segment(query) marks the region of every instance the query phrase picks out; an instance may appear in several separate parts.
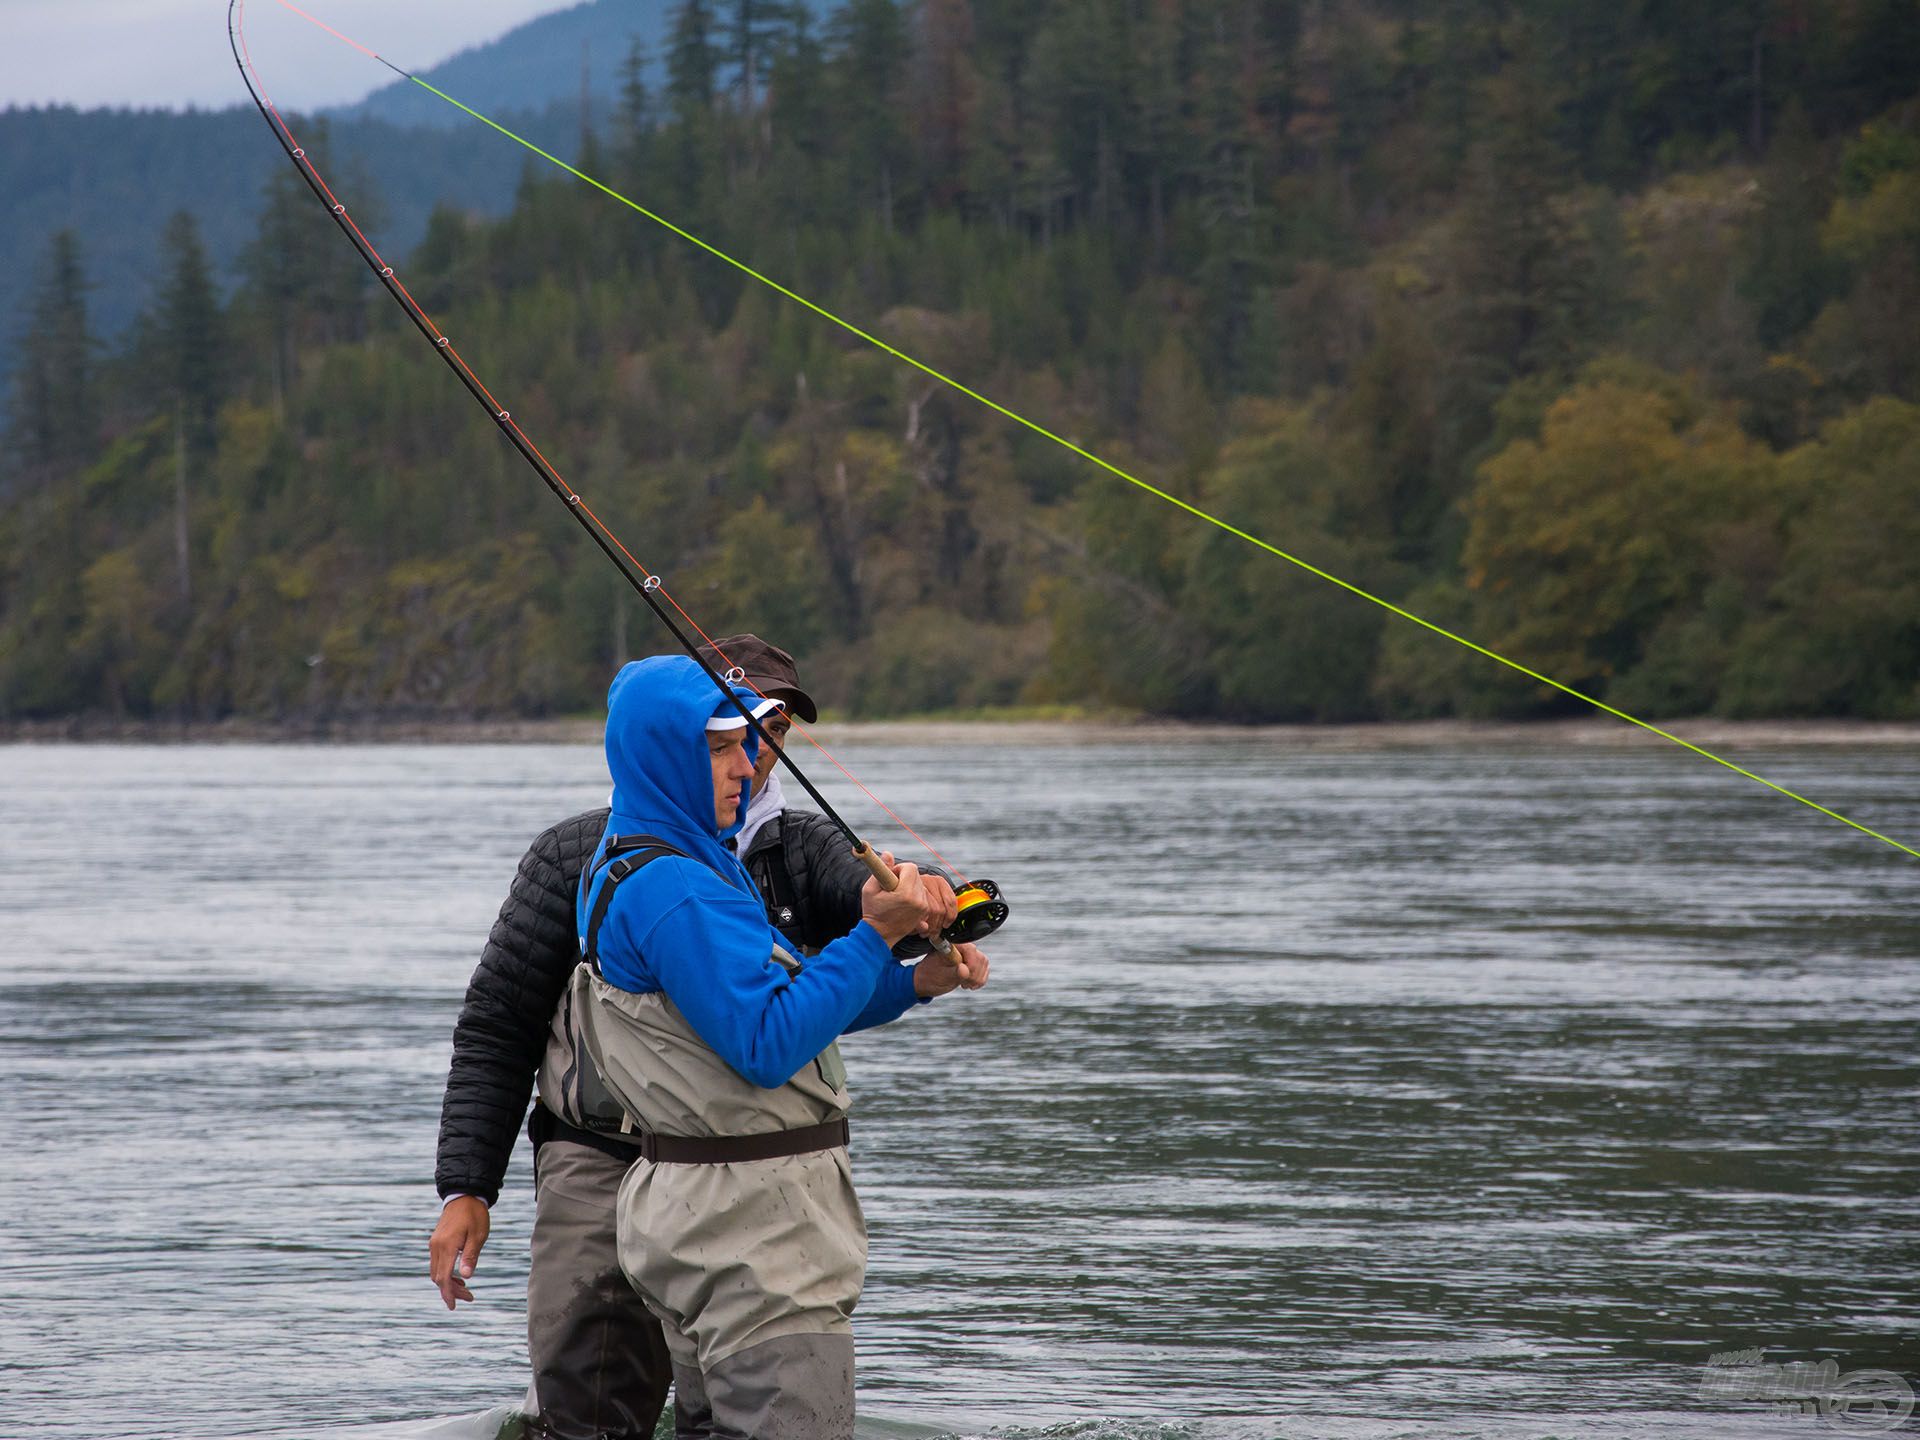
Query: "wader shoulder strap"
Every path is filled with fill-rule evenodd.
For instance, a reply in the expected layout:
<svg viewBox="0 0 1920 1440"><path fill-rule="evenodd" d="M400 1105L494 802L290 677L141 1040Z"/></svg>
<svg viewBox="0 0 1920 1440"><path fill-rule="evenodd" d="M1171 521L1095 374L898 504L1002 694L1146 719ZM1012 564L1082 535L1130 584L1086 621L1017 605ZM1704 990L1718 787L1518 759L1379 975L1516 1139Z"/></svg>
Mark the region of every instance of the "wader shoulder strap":
<svg viewBox="0 0 1920 1440"><path fill-rule="evenodd" d="M688 858L684 852L656 836L642 834L633 836L610 835L598 868L605 869L606 876L592 907L583 941L583 956L596 975L601 973L597 950L598 935L618 884L653 861L668 856Z"/></svg>
<svg viewBox="0 0 1920 1440"><path fill-rule="evenodd" d="M769 923L788 937L797 947L807 942L807 917L795 879L789 838L794 828L784 825L784 817L775 817L761 834L773 833L764 841L758 839L747 868L764 901Z"/></svg>

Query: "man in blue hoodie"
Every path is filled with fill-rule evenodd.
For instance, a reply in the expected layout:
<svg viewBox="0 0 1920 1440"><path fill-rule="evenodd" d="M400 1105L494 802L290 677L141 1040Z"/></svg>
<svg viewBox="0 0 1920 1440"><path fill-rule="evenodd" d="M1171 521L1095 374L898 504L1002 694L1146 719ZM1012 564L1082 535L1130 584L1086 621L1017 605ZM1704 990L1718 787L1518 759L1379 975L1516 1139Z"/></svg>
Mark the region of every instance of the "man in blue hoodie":
<svg viewBox="0 0 1920 1440"><path fill-rule="evenodd" d="M841 1033L895 1019L916 1001L912 972L896 963L889 947L929 924L936 905L911 864L896 868L897 889L865 888L860 924L802 963L770 925L756 888L724 843L742 824L757 747L738 708L690 658L658 657L625 666L610 689L606 749L614 781L613 815L579 894L582 951L591 963L574 980L578 1052L641 1129L641 1154L620 1185L618 1231L621 1269L662 1323L673 1367L678 1435L779 1440L852 1435L853 1351L850 1318L864 1279L866 1235L845 1151L849 1100L836 1040ZM955 959L964 980L985 975L985 956L964 945ZM759 698L744 689L734 694L750 708Z"/></svg>

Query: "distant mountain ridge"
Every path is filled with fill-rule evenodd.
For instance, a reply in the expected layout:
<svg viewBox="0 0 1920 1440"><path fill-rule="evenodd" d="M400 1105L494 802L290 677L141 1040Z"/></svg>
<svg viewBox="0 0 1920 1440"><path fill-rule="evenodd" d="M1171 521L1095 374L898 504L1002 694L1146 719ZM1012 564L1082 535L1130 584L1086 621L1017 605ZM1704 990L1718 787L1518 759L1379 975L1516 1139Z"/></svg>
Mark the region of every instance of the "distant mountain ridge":
<svg viewBox="0 0 1920 1440"><path fill-rule="evenodd" d="M623 82L623 70L636 40L641 44L648 87L657 88L664 73L663 59L678 6L677 0L589 0L531 20L493 41L463 51L419 74L445 92L486 111L538 110L567 99L577 104L584 82L595 116L610 114ZM358 103L332 112L344 118L371 118L398 125L428 125L451 129L472 122L458 110L406 80L396 80ZM833 8L829 0L803 0L806 8L817 22Z"/></svg>
<svg viewBox="0 0 1920 1440"><path fill-rule="evenodd" d="M650 85L661 72L659 58L674 10L660 0L590 0L531 20L495 40L469 48L420 73L420 77L477 108L489 111L536 111L564 99L578 103L583 78L600 114L619 92L622 68L636 38L646 49ZM329 112L343 119L376 119L397 125L454 128L473 123L469 117L409 81L395 80L356 104Z"/></svg>

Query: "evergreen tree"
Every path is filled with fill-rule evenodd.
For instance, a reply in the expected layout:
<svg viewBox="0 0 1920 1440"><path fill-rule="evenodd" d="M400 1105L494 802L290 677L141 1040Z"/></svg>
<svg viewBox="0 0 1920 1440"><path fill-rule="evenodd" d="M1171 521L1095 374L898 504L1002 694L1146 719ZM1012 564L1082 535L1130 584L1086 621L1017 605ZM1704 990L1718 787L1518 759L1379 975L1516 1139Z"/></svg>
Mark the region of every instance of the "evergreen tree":
<svg viewBox="0 0 1920 1440"><path fill-rule="evenodd" d="M646 83L647 54L644 43L635 36L622 63L618 114L619 128L622 136L630 140L646 133L652 126L651 96Z"/></svg>
<svg viewBox="0 0 1920 1440"><path fill-rule="evenodd" d="M1827 165L1802 107L1795 103L1784 114L1760 174L1759 207L1745 235L1742 289L1756 307L1760 341L1769 350L1778 350L1806 328L1834 289L1836 266L1821 248L1820 222L1832 201L1832 185Z"/></svg>
<svg viewBox="0 0 1920 1440"><path fill-rule="evenodd" d="M82 470L98 453L100 423L94 359L85 298L87 286L78 242L71 230L55 234L32 304L31 319L15 373L9 447L26 483L12 500L10 514L0 510L0 716L47 711L69 712L88 703L88 678L74 665L68 641L86 605L80 581L86 542Z"/></svg>
<svg viewBox="0 0 1920 1440"><path fill-rule="evenodd" d="M297 353L302 346L358 337L365 325L364 301L371 278L361 260L344 245L300 174L289 166L276 167L266 183L254 238L242 253L240 264L251 319L264 330L275 406L281 410L298 385ZM358 165L347 164L340 193L356 196L355 222L365 233L377 235L382 211L371 180ZM329 128L323 120L308 124L302 143L323 174L329 172Z"/></svg>
<svg viewBox="0 0 1920 1440"><path fill-rule="evenodd" d="M52 239L15 374L11 434L27 464L43 471L67 470L91 454L96 443L99 419L94 394L94 351L97 345L88 328L85 294L87 289L78 239L71 230L61 230Z"/></svg>
<svg viewBox="0 0 1920 1440"><path fill-rule="evenodd" d="M1145 223L1152 261L1157 266L1165 257L1168 209L1179 182L1184 150L1182 119L1185 92L1181 80L1178 15L1171 6L1154 6L1134 32L1132 115L1128 130L1133 138L1130 166L1141 176Z"/></svg>
<svg viewBox="0 0 1920 1440"><path fill-rule="evenodd" d="M1476 450L1491 432L1494 404L1514 381L1535 376L1566 378L1575 366L1583 334L1590 265L1569 205L1570 159L1553 139L1555 104L1532 51L1508 64L1489 86L1484 137L1469 155L1464 195L1457 211L1448 330L1453 354L1440 401L1439 462L1462 481Z"/></svg>
<svg viewBox="0 0 1920 1440"><path fill-rule="evenodd" d="M725 37L724 58L736 73L742 113L751 114L759 102L758 83L764 78L772 53L793 22L793 7L782 0L731 0Z"/></svg>
<svg viewBox="0 0 1920 1440"><path fill-rule="evenodd" d="M649 162L654 122L653 99L646 82L647 55L644 44L635 37L622 64L614 144L618 173L624 182L631 184L645 174Z"/></svg>
<svg viewBox="0 0 1920 1440"><path fill-rule="evenodd" d="M1198 218L1205 235L1205 252L1196 269L1206 333L1205 356L1218 387L1230 392L1250 390L1257 378L1252 354L1256 320L1270 254L1266 207L1257 167L1257 145L1243 84L1247 73L1237 52L1241 39L1228 0L1205 0L1194 8L1200 26L1192 76L1198 144L1193 159Z"/></svg>
<svg viewBox="0 0 1920 1440"><path fill-rule="evenodd" d="M907 150L900 103L908 49L905 23L895 0L850 0L832 18L832 35L839 57L834 94L854 204L873 205L883 224L892 228L895 196Z"/></svg>
<svg viewBox="0 0 1920 1440"><path fill-rule="evenodd" d="M702 220L698 209L704 185L711 179L718 153L715 110L719 62L714 36L714 18L708 0L686 0L675 15L666 57L667 79L664 97L672 122L662 158L678 204L692 220Z"/></svg>
<svg viewBox="0 0 1920 1440"><path fill-rule="evenodd" d="M309 228L314 222L305 208L312 203L304 182L289 170L276 168L266 185L254 240L243 254L242 269L248 283L250 303L264 331L275 407L282 410L294 386L297 321L302 300Z"/></svg>
<svg viewBox="0 0 1920 1440"><path fill-rule="evenodd" d="M768 105L773 135L813 157L833 149L833 139L823 131L827 124L826 59L806 11L797 7L792 13L790 25L773 52L768 78L769 94Z"/></svg>
<svg viewBox="0 0 1920 1440"><path fill-rule="evenodd" d="M1823 248L1850 271L1850 294L1824 311L1809 332L1806 347L1816 363L1856 392L1887 392L1909 400L1920 400L1920 100L1919 96L1867 125L1847 147L1841 163L1842 193L1822 228Z"/></svg>
<svg viewBox="0 0 1920 1440"><path fill-rule="evenodd" d="M675 115L685 125L710 117L716 95L719 58L714 41L714 18L708 0L685 0L675 14L667 56L667 97Z"/></svg>
<svg viewBox="0 0 1920 1440"><path fill-rule="evenodd" d="M937 205L950 205L960 197L967 169L967 148L979 91L979 79L969 55L973 40L972 16L968 0L922 0L915 86L924 184Z"/></svg>
<svg viewBox="0 0 1920 1440"><path fill-rule="evenodd" d="M226 361L224 319L196 222L184 209L171 216L162 239L162 260L166 273L158 309L157 340L166 380L172 391L188 448L202 456L214 448L216 419L224 388Z"/></svg>
<svg viewBox="0 0 1920 1440"><path fill-rule="evenodd" d="M1111 0L1072 0L1054 12L1033 45L1033 86L1059 161L1069 177L1075 200L1089 222L1108 227L1120 219L1125 201L1121 158L1134 151L1133 54L1125 28Z"/></svg>
<svg viewBox="0 0 1920 1440"><path fill-rule="evenodd" d="M838 140L831 128L826 59L804 9L795 8L792 24L774 52L768 72L767 130L772 158L770 169L772 205L787 220L790 242L794 237L794 227L804 222L836 222L841 216L838 198L822 184L823 161L838 150Z"/></svg>

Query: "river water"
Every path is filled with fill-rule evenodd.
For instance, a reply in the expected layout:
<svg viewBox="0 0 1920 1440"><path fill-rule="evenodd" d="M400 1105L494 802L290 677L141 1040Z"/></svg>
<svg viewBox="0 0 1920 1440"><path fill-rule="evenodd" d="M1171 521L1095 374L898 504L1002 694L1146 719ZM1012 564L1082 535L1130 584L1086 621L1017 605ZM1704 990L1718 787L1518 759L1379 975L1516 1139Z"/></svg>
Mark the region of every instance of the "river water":
<svg viewBox="0 0 1920 1440"><path fill-rule="evenodd" d="M845 1044L856 1095L854 1160L872 1233L871 1275L858 1317L862 1435L1013 1434L1084 1437L1808 1437L1861 1420L1776 1412L1707 1366L1722 1351L1920 1375L1920 862L1680 751L1476 743L1333 751L1274 736L920 742L849 735L844 758L958 864L1002 883L1015 914L993 945L994 983ZM498 900L530 835L606 793L594 746L41 746L0 747L0 1435L74 1438L491 1436L526 1385L523 1294L530 1202L524 1142L475 1281L480 1302L449 1316L424 1276L435 1130L454 1014ZM1760 749L1743 762L1909 844L1920 838L1920 747Z"/></svg>

